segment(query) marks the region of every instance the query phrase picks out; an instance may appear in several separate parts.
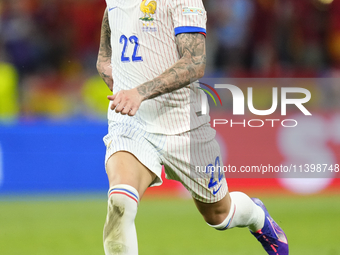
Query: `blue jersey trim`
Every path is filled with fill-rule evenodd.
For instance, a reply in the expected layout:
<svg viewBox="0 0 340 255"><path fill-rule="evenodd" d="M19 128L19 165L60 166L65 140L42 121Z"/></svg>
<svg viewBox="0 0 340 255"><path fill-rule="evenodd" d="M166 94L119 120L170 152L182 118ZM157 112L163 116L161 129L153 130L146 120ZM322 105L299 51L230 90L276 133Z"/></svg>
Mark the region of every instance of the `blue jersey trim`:
<svg viewBox="0 0 340 255"><path fill-rule="evenodd" d="M206 34L206 29L202 28L202 27L186 26L180 26L182 27L177 27L174 29L175 33L175 35L182 33L202 33Z"/></svg>

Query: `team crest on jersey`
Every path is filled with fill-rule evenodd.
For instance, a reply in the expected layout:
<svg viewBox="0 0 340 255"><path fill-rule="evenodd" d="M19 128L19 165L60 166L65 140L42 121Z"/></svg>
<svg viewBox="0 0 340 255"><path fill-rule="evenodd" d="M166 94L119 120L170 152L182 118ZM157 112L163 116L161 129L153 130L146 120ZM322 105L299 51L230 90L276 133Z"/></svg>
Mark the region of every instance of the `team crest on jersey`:
<svg viewBox="0 0 340 255"><path fill-rule="evenodd" d="M157 7L157 2L153 0L147 3L147 0L142 0L142 2L140 5L140 9L142 13L143 16L139 19L143 22L142 31L145 32L156 32L157 30L157 26L156 28L154 19L153 15L155 14Z"/></svg>

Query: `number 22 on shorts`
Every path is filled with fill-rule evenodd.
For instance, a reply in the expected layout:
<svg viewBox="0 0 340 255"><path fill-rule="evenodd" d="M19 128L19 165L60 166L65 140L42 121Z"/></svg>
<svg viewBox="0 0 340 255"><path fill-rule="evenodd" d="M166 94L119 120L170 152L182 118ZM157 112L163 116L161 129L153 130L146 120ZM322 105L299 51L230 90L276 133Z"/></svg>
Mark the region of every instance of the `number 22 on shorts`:
<svg viewBox="0 0 340 255"><path fill-rule="evenodd" d="M215 165L214 167L211 163L207 166L207 170L209 171L208 169L215 169L211 171L211 175L210 180L208 186L209 189L213 188L213 195L216 195L222 186L222 184L220 184L221 181L224 177L224 175L222 171L221 172L221 168L220 159L218 155L215 160ZM215 172L218 172L218 176L216 179L215 176ZM218 186L218 187L216 190L215 187Z"/></svg>

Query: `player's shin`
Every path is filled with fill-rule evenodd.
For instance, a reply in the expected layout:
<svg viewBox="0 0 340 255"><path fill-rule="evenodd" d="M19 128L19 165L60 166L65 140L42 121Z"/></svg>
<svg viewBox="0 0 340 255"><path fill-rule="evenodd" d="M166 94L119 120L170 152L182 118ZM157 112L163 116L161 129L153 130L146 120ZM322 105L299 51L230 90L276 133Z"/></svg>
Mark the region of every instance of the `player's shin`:
<svg viewBox="0 0 340 255"><path fill-rule="evenodd" d="M108 206L107 218L105 223L103 236L105 255L118 255L122 254L127 255L138 255L138 249L137 238L134 220L137 213L137 210L139 199L138 191L131 186L122 184L111 187L109 191Z"/></svg>
<svg viewBox="0 0 340 255"><path fill-rule="evenodd" d="M224 230L229 229L235 227L248 227L251 231L255 232L263 227L264 223L265 217L264 211L259 207L245 194L241 192L230 192L231 202L231 207L229 213L227 217L221 224L217 225L209 225L213 227L218 230Z"/></svg>

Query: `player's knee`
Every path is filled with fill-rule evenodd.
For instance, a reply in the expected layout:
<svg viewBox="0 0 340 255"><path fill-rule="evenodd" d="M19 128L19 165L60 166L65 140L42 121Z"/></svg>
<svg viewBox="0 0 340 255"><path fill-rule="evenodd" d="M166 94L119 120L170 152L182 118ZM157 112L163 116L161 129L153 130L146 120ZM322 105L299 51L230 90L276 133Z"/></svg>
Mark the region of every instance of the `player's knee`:
<svg viewBox="0 0 340 255"><path fill-rule="evenodd" d="M109 189L109 194L107 216L104 228L103 238L104 240L104 244L106 247L110 246L110 249L120 250L125 248L121 247L122 242L119 240L124 240L123 233L123 229L128 227L134 224L134 220L137 213L137 209L139 198L137 190L132 187L128 185L117 185Z"/></svg>

